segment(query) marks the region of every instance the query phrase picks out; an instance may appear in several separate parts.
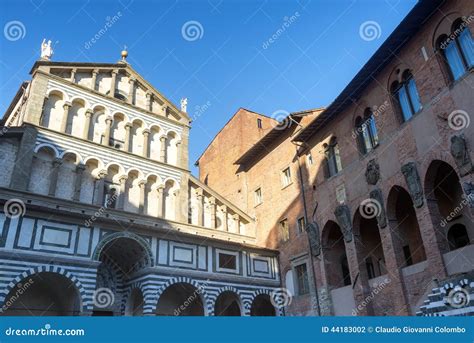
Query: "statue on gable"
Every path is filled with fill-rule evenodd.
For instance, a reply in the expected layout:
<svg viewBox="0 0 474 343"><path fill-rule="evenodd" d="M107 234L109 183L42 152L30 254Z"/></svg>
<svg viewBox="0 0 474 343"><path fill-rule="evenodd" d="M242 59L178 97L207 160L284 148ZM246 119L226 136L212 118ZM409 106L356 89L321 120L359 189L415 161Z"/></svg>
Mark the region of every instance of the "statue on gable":
<svg viewBox="0 0 474 343"><path fill-rule="evenodd" d="M51 45L51 41L50 39L47 43L45 38L43 41L41 45L41 60L45 60L49 61L51 58L54 52Z"/></svg>

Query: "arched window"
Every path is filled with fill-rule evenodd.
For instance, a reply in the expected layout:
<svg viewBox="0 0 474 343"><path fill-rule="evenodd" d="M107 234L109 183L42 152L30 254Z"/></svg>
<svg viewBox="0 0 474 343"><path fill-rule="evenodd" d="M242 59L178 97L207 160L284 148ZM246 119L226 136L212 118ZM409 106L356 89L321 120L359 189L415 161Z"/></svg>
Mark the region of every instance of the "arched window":
<svg viewBox="0 0 474 343"><path fill-rule="evenodd" d="M392 94L397 101L401 112L402 116L404 122L408 120L415 114L420 111L422 107L416 85L412 74L409 70L405 70L402 75L400 82L396 81L393 83L391 88Z"/></svg>
<svg viewBox="0 0 474 343"><path fill-rule="evenodd" d="M368 153L378 145L378 139L377 130L375 122L375 118L371 110L368 108L365 112L363 117L358 117L356 120L356 129L359 148L361 153L364 154Z"/></svg>
<svg viewBox="0 0 474 343"><path fill-rule="evenodd" d="M338 146L336 137L332 137L329 143L324 145L325 153L325 164L326 178L332 177L338 173L342 170L342 165Z"/></svg>
<svg viewBox="0 0 474 343"><path fill-rule="evenodd" d="M466 73L466 71L474 67L474 45L470 30L469 29L466 22L459 18L453 25L449 37L445 34L439 37L438 42L438 48L442 53L444 59L449 68L450 73L453 80L457 80Z"/></svg>

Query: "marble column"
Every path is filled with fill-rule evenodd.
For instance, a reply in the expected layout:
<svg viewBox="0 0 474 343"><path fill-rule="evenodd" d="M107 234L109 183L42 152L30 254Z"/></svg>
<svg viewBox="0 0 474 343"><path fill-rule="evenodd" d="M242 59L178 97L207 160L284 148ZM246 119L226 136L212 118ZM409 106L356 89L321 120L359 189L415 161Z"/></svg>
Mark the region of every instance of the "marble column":
<svg viewBox="0 0 474 343"><path fill-rule="evenodd" d="M52 169L50 175L50 182L48 195L51 196L55 196L58 178L59 172L60 167L62 163L62 159L56 158L52 161Z"/></svg>
<svg viewBox="0 0 474 343"><path fill-rule="evenodd" d="M134 78L130 78L129 81L129 90L127 99L127 103L132 104L134 103L135 93L135 87L136 79Z"/></svg>
<svg viewBox="0 0 474 343"><path fill-rule="evenodd" d="M233 217L234 223L236 230L235 228L235 233L241 234L240 229L240 216L238 214L234 214Z"/></svg>
<svg viewBox="0 0 474 343"><path fill-rule="evenodd" d="M92 110L88 109L85 113L85 117L86 117L84 122L83 133L82 138L86 140L89 139L89 134L90 126L92 118L92 114L93 114Z"/></svg>
<svg viewBox="0 0 474 343"><path fill-rule="evenodd" d="M142 156L146 158L148 158L149 144L149 140L150 130L146 129L144 129L142 133L143 133L143 141Z"/></svg>
<svg viewBox="0 0 474 343"><path fill-rule="evenodd" d="M75 83L75 78L77 70L76 69L72 69L71 74L70 82L71 81L73 83Z"/></svg>
<svg viewBox="0 0 474 343"><path fill-rule="evenodd" d="M180 192L179 189L177 189L171 194L173 195L172 199L174 207L174 220L180 221L181 219L181 209L178 202Z"/></svg>
<svg viewBox="0 0 474 343"><path fill-rule="evenodd" d="M63 111L63 116L61 122L60 132L61 132L65 133L66 131L69 114L69 111L72 105L71 103L67 102L66 101L63 105L64 113Z"/></svg>
<svg viewBox="0 0 474 343"><path fill-rule="evenodd" d="M224 204L221 208L221 209L223 216L222 224L222 228L224 231L228 231L228 217L227 206L225 205Z"/></svg>
<svg viewBox="0 0 474 343"><path fill-rule="evenodd" d="M140 192L139 207L138 212L141 214L146 214L146 205L147 201L146 192L146 181L141 181L138 183L139 189L140 187Z"/></svg>
<svg viewBox="0 0 474 343"><path fill-rule="evenodd" d="M146 109L151 112L153 108L152 109L153 103L152 101L153 97L153 96L151 92L147 92L146 95Z"/></svg>
<svg viewBox="0 0 474 343"><path fill-rule="evenodd" d="M213 197L212 196L209 200L210 207L211 221L211 228L214 229L216 228L216 199Z"/></svg>
<svg viewBox="0 0 474 343"><path fill-rule="evenodd" d="M163 194L164 196L164 188L163 186L159 186L157 189L158 203L158 211L157 216L163 218L164 216L164 202L165 200Z"/></svg>
<svg viewBox="0 0 474 343"><path fill-rule="evenodd" d="M131 151L130 146L130 137L132 125L130 123L126 123L124 127L125 129L125 137L124 142L123 151L129 152Z"/></svg>
<svg viewBox="0 0 474 343"><path fill-rule="evenodd" d="M73 199L72 200L76 201L80 201L80 195L82 183L83 175L83 173L86 167L84 164L78 164L76 167L76 172L75 183Z"/></svg>
<svg viewBox="0 0 474 343"><path fill-rule="evenodd" d="M117 209L122 210L124 209L125 200L127 195L127 176L121 176L118 181L119 181L120 185L120 192L119 196Z"/></svg>
<svg viewBox="0 0 474 343"><path fill-rule="evenodd" d="M111 73L112 77L111 78L111 86L109 94L109 96L114 97L115 97L116 84L118 71L117 70L113 70Z"/></svg>
<svg viewBox="0 0 474 343"><path fill-rule="evenodd" d="M93 200L94 205L101 206L103 205L104 198L104 194L105 178L107 174L108 173L104 170L99 172L96 178L94 190L94 202Z"/></svg>
<svg viewBox="0 0 474 343"><path fill-rule="evenodd" d="M197 202L197 210L198 214L197 223L198 226L203 226L203 200L204 196L202 188L198 188L196 192Z"/></svg>
<svg viewBox="0 0 474 343"><path fill-rule="evenodd" d="M99 71L94 69L92 72L92 77L91 81L90 88L95 91L96 89L96 84L98 72Z"/></svg>
<svg viewBox="0 0 474 343"><path fill-rule="evenodd" d="M101 143L104 145L109 146L110 144L110 140L111 130L113 119L109 117L105 119L106 127L105 133L104 136L104 141Z"/></svg>
<svg viewBox="0 0 474 343"><path fill-rule="evenodd" d="M187 166L183 166L181 161L182 147L181 141L177 141L176 144L177 157L176 162L176 166L179 166L184 168Z"/></svg>
<svg viewBox="0 0 474 343"><path fill-rule="evenodd" d="M160 162L166 163L167 158L166 153L166 151L167 137L163 136L161 137L160 138Z"/></svg>

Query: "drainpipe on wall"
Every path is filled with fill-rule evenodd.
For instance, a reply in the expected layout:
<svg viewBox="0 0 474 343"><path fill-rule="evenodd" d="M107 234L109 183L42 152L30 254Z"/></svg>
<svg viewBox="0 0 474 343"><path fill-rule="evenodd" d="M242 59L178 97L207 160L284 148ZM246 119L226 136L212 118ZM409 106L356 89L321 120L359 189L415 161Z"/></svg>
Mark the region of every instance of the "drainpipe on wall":
<svg viewBox="0 0 474 343"><path fill-rule="evenodd" d="M303 204L304 211L305 225L309 225L308 218L308 214L304 186L303 177L300 160L299 161L298 149L302 145L298 145L295 141L291 141L295 146L297 165L298 163L298 171L301 187L301 193ZM314 296L317 313L319 317L321 315L320 308L319 299L318 288L315 275L315 271L313 257L310 240L307 234L309 249L309 260L311 271L312 278L312 282L314 286L314 290L316 294ZM302 128L303 127L290 116L289 118L297 125ZM311 306L313 309L313 301Z"/></svg>

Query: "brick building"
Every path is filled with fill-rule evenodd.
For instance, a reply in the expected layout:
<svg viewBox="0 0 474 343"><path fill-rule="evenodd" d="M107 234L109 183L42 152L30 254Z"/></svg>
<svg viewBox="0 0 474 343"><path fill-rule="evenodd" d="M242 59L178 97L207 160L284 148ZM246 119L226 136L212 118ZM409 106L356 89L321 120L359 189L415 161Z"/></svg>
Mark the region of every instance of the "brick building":
<svg viewBox="0 0 474 343"><path fill-rule="evenodd" d="M237 147L234 139L244 126L256 131L257 115L237 115L222 130L198 160L201 180L227 197L256 219L257 241L264 246L278 249L282 284L294 296L285 311L290 315L359 315L474 314L474 235L473 212L474 201L473 152L474 127L470 122L474 108L474 51L472 37L474 30L474 2L466 0L436 0L419 2L332 103L326 109L291 113L279 126L270 121L271 129L260 139L254 134L248 137L252 147ZM226 151L226 157L218 160L212 158L217 151Z"/></svg>

